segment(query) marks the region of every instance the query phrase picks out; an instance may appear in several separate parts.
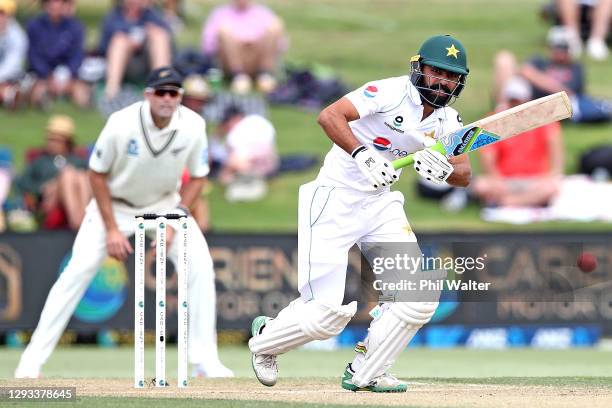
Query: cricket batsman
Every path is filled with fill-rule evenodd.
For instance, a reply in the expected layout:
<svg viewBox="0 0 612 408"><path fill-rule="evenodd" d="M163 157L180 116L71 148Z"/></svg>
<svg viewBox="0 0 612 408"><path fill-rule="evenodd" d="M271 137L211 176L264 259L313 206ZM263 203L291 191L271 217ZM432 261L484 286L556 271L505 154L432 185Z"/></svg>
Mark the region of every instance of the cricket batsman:
<svg viewBox="0 0 612 408"><path fill-rule="evenodd" d="M449 158L430 148L439 137L462 126L461 117L450 106L462 92L469 72L465 47L455 38L448 35L438 35L426 40L411 61L410 75L373 81L351 92L322 111L317 121L334 144L327 156L316 180L301 186L299 191L298 240L298 289L301 296L293 301L274 318L259 315L252 323L252 337L249 342L255 375L263 385L274 386L278 375L276 356L314 340L328 339L340 333L356 312L356 302L343 306L348 251L354 244L394 242L417 244L403 209L404 198L400 191L390 191L390 186L398 180L401 172L394 170L391 161L415 152L414 170L422 177L435 183L446 182L455 186L468 186L472 170L467 155ZM352 391L406 392L407 384L390 375L388 371L399 355L422 326L429 322L438 305L437 300L429 302L407 302L385 303L379 304L365 341L358 343L353 361L347 366L342 379L342 388Z"/></svg>
<svg viewBox="0 0 612 408"><path fill-rule="evenodd" d="M183 92L181 75L171 67L163 67L152 71L148 77L144 94L145 100L131 105L111 115L96 142L89 164L89 176L94 198L89 204L72 249L72 257L52 288L45 303L39 322L15 372L16 378L38 378L42 367L52 352L77 305L107 255L123 261L133 250L128 239L134 232L135 216L150 213L164 214L179 212L189 216L188 208L199 195L209 168L205 122L199 115L180 104ZM234 374L220 362L217 351L215 320L215 290L213 264L205 238L192 217L187 217L190 239L187 248L189 259L189 360L194 366L194 375L212 377L230 377ZM172 242L172 231L168 230L168 257L176 265L178 254L177 245ZM181 175L186 167L192 177L179 191Z"/></svg>

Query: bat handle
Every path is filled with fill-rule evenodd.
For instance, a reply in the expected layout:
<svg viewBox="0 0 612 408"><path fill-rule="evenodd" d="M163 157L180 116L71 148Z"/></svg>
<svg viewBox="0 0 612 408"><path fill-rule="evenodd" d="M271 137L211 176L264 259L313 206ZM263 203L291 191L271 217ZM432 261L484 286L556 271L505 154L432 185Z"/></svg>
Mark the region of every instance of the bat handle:
<svg viewBox="0 0 612 408"><path fill-rule="evenodd" d="M392 164L395 170L412 165L414 162L414 155L410 154L404 157L394 160ZM446 151L443 144L441 142L437 142L432 146L428 148L434 150L446 156Z"/></svg>
<svg viewBox="0 0 612 408"><path fill-rule="evenodd" d="M414 163L414 159L413 154L410 154L406 156L398 159L397 159L392 162L392 164L395 170L412 165Z"/></svg>

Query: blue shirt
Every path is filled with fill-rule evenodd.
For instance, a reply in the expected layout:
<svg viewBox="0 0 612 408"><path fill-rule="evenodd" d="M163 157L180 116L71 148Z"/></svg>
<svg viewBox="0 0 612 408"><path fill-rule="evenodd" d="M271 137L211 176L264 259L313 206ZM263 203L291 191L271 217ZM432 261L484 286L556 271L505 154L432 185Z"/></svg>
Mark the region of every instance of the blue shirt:
<svg viewBox="0 0 612 408"><path fill-rule="evenodd" d="M162 18L153 10L149 8L143 9L138 19L134 21L127 21L123 13L121 7L116 7L104 17L101 40L99 44L98 51L101 55L105 55L110 42L114 34L118 32L129 34L134 30L142 30L149 23L156 25L165 29L170 33L170 28Z"/></svg>
<svg viewBox="0 0 612 408"><path fill-rule="evenodd" d="M84 27L76 18L62 18L56 25L50 20L46 12L28 21L27 32L29 41L28 58L30 69L42 78L47 78L57 66L64 65L69 68L73 78L78 77L78 70L84 58Z"/></svg>

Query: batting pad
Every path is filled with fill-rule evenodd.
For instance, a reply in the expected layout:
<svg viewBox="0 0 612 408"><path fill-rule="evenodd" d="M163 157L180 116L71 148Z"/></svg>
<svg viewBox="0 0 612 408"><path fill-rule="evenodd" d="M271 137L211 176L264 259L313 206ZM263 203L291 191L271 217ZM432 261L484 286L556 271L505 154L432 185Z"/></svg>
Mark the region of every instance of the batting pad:
<svg viewBox="0 0 612 408"><path fill-rule="evenodd" d="M314 301L304 303L301 299L297 299L281 312L277 317L267 324L262 333L250 339L249 348L254 354L273 355L281 354L305 344L313 340L325 340L339 334L355 314L357 309L357 302L352 302L347 305L336 307Z"/></svg>
<svg viewBox="0 0 612 408"><path fill-rule="evenodd" d="M367 350L364 360L359 367L353 367L356 372L352 379L353 384L362 387L369 385L372 380L386 372L422 326L430 321L438 305L438 302L403 302L399 303L386 304L383 314L373 321L370 327L368 337L365 342Z"/></svg>

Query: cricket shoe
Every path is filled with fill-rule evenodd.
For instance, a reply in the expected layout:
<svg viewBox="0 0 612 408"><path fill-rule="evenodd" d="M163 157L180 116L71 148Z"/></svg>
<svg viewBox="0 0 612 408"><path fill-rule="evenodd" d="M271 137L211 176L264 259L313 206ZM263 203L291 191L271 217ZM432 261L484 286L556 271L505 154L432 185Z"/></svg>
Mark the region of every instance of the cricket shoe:
<svg viewBox="0 0 612 408"><path fill-rule="evenodd" d="M198 364L194 366L192 373L192 377L196 378L200 377L207 378L231 378L235 376L232 370L223 365L219 360L215 364Z"/></svg>
<svg viewBox="0 0 612 408"><path fill-rule="evenodd" d="M343 375L341 384L342 388L353 392L362 391L367 391L381 393L392 393L407 392L407 383L401 381L389 374L385 373L371 380L370 384L364 387L360 387L352 383L352 379L355 373L352 369L350 362L347 366Z"/></svg>
<svg viewBox="0 0 612 408"><path fill-rule="evenodd" d="M14 373L14 379L36 379L41 378L40 366L29 365L20 362Z"/></svg>
<svg viewBox="0 0 612 408"><path fill-rule="evenodd" d="M275 355L265 355L252 353L252 367L256 376L260 383L266 386L273 386L276 384L278 376L278 367ZM253 320L251 329L253 337L260 335L265 325L271 318L264 316L258 316Z"/></svg>

